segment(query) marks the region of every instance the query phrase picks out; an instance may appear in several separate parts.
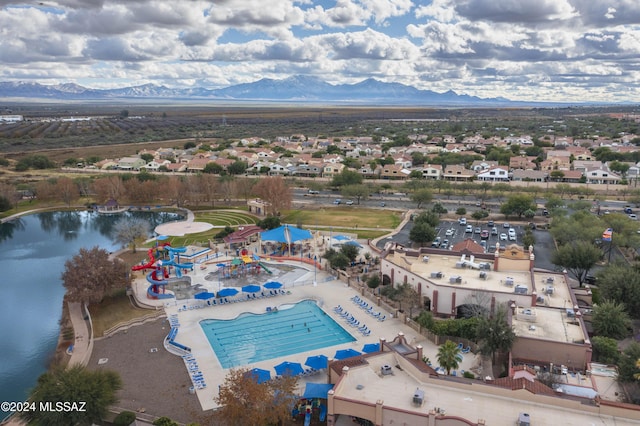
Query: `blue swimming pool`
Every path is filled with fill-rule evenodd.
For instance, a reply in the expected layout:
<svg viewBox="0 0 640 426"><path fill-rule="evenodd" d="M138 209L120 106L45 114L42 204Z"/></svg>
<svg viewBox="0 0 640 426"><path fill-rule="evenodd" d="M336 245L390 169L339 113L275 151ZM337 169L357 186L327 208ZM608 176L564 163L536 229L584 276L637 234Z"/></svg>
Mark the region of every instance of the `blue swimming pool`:
<svg viewBox="0 0 640 426"><path fill-rule="evenodd" d="M223 368L229 368L275 358L355 341L356 339L329 316L313 301L307 300L295 304L281 307L276 311L262 314L244 313L232 320L220 320L212 319L202 320L200 324L208 340Z"/></svg>

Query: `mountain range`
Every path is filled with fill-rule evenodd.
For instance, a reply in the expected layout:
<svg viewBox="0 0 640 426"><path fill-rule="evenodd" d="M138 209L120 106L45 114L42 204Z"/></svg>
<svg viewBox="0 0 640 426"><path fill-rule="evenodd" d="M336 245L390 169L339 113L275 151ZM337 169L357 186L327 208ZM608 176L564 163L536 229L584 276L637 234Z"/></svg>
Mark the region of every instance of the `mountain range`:
<svg viewBox="0 0 640 426"><path fill-rule="evenodd" d="M45 85L29 82L0 82L0 99L15 98L58 100L128 100L179 99L183 101L194 100L201 100L281 102L349 104L360 105L421 105L444 106L491 106L510 105L516 103L504 98L483 98L458 94L452 90L442 93L419 89L398 83L388 83L370 78L355 84L342 84L334 85L317 78L305 76L294 76L280 80L266 78L250 83L245 83L217 89L210 89L199 87L175 89L152 84L111 89L93 89L70 83L55 85Z"/></svg>

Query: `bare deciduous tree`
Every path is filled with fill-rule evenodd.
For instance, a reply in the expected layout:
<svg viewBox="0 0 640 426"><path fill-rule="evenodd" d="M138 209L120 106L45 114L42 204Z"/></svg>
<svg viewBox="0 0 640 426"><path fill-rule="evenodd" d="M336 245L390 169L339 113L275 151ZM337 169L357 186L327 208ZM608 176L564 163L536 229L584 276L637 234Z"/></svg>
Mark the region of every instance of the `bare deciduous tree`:
<svg viewBox="0 0 640 426"><path fill-rule="evenodd" d="M290 209L292 201L292 195L290 189L282 177L278 176L274 177L269 177L261 179L253 188L254 193L267 203L267 213L275 216L283 210Z"/></svg>
<svg viewBox="0 0 640 426"><path fill-rule="evenodd" d="M110 292L118 288L125 288L130 282L127 264L117 259L111 260L107 251L96 246L91 249L81 248L78 254L65 262L65 269L62 275L63 284L66 289L66 296L70 302L98 303Z"/></svg>

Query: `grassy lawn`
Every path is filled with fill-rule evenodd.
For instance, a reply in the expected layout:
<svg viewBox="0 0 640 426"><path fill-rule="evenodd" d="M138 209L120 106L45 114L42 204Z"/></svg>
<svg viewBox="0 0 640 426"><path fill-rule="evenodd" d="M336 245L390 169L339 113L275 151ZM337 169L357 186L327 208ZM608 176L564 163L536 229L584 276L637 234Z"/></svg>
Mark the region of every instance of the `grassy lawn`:
<svg viewBox="0 0 640 426"><path fill-rule="evenodd" d="M111 297L107 297L99 304L93 304L89 305L89 310L91 314L95 337L102 337L104 331L119 323L124 322L147 315L154 312L150 310L136 308L131 305L129 299L126 295L124 289Z"/></svg>
<svg viewBox="0 0 640 426"><path fill-rule="evenodd" d="M356 224L359 228L392 229L398 226L401 221L401 216L399 212L392 212L376 209L370 209L354 207L354 208L347 207L345 208L321 208L317 210L294 210L286 212L282 221L288 223L305 225L308 229L314 229L314 225L340 227L353 231Z"/></svg>

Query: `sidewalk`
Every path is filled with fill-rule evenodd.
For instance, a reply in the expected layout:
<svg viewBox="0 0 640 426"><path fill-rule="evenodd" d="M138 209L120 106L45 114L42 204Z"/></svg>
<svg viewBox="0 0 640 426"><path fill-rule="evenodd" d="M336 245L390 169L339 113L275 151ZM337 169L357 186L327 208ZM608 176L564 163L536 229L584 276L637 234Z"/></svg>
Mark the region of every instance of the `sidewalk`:
<svg viewBox="0 0 640 426"><path fill-rule="evenodd" d="M75 341L69 364L70 366L77 364L86 365L90 355L91 336L87 327L81 304L77 302L67 304L69 312L70 319L72 323L75 335Z"/></svg>

